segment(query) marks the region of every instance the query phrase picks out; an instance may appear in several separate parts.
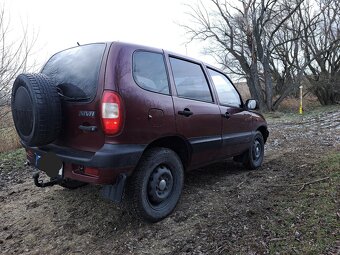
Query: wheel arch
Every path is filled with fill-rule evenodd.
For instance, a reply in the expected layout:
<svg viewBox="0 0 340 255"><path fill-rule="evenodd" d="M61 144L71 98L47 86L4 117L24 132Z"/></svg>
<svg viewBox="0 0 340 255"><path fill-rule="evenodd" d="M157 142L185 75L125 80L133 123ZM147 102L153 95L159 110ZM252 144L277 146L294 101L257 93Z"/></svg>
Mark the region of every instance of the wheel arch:
<svg viewBox="0 0 340 255"><path fill-rule="evenodd" d="M264 142L265 144L269 135L269 132L266 126L261 126L257 128L257 131L261 132L262 135L264 140Z"/></svg>
<svg viewBox="0 0 340 255"><path fill-rule="evenodd" d="M148 145L145 149L143 153L143 154L148 150L151 148L158 147L168 148L172 150L177 153L177 154L180 158L184 168L185 170L188 166L191 158L191 154L192 150L190 145L186 140L181 137L177 136L167 136L155 140Z"/></svg>

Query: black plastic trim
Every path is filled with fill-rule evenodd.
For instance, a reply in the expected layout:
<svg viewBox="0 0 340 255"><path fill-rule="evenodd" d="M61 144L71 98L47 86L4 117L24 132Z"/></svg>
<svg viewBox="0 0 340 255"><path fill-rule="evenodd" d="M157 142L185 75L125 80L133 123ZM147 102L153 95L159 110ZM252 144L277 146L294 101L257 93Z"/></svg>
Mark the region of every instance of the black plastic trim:
<svg viewBox="0 0 340 255"><path fill-rule="evenodd" d="M31 150L39 155L42 155L48 152L53 152L64 162L77 164L90 167L103 168L119 168L132 167L136 166L143 152L147 145L131 144L120 145L114 144L105 144L96 152L91 152L76 150L71 148L58 146L51 144L46 146L40 147L30 147L22 144L25 148Z"/></svg>
<svg viewBox="0 0 340 255"><path fill-rule="evenodd" d="M246 143L250 143L252 138L254 134L253 132L243 132L241 133L225 134L222 136L223 144L233 144Z"/></svg>
<svg viewBox="0 0 340 255"><path fill-rule="evenodd" d="M222 143L222 141L221 136L217 135L219 136L200 137L198 138L193 138L189 139L189 141L193 149L193 153L201 152L207 150L215 149L221 147Z"/></svg>
<svg viewBox="0 0 340 255"><path fill-rule="evenodd" d="M224 134L222 137L217 135L217 136L202 137L189 139L189 141L193 149L194 153L203 151L208 150L219 148L226 145L239 144L250 143L253 136L253 132L244 132L240 133Z"/></svg>

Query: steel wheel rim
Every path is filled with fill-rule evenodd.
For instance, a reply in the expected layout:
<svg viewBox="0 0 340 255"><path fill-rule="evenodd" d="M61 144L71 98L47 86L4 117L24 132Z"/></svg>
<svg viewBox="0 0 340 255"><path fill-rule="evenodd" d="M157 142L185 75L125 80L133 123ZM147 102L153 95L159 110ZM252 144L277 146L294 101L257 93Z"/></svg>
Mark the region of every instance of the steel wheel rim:
<svg viewBox="0 0 340 255"><path fill-rule="evenodd" d="M173 176L171 170L165 165L158 165L151 173L148 181L147 188L147 195L148 201L151 206L155 208L160 207L167 203L168 199L171 195L173 190L174 182Z"/></svg>
<svg viewBox="0 0 340 255"><path fill-rule="evenodd" d="M260 143L259 139L255 139L254 143L253 144L252 153L253 159L254 161L258 161L261 158L262 154L262 150L261 141Z"/></svg>

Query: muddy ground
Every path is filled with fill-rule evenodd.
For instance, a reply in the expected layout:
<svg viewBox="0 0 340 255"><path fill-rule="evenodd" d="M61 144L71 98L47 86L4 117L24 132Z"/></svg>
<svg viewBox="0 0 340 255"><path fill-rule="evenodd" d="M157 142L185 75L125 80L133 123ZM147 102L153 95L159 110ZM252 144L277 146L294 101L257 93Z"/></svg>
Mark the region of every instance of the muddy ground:
<svg viewBox="0 0 340 255"><path fill-rule="evenodd" d="M171 216L156 224L148 224L134 218L122 208L110 202L104 201L99 195L99 187L88 186L72 191L55 186L50 188L41 189L34 186L31 177L32 168L22 166L24 160L22 149L2 156L0 164L0 254L179 254L340 254L340 212L339 208L340 172L340 112L337 108L306 116L302 119L297 117L273 116L269 119L270 137L266 146L264 166L255 171L246 171L239 165L230 160L190 172L186 177L183 195L175 211Z"/></svg>

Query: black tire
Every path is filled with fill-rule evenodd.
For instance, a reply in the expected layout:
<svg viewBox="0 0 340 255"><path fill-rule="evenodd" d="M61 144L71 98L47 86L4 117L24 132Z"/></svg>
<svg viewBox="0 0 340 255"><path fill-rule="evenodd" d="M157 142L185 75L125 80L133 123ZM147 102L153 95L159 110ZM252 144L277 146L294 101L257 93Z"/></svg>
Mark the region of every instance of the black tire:
<svg viewBox="0 0 340 255"><path fill-rule="evenodd" d="M250 146L249 150L245 152L243 160L243 164L245 168L252 170L259 168L262 164L264 156L264 141L262 133L258 131L257 130L252 140L251 146Z"/></svg>
<svg viewBox="0 0 340 255"><path fill-rule="evenodd" d="M88 184L86 183L75 180L68 179L64 179L59 185L63 187L71 190L79 188L84 186Z"/></svg>
<svg viewBox="0 0 340 255"><path fill-rule="evenodd" d="M175 208L180 198L183 186L184 178L184 172L181 160L175 152L167 148L152 148L143 155L137 168L133 174L128 180L126 191L127 206L136 217L141 217L150 222L156 222L161 220L170 214Z"/></svg>
<svg viewBox="0 0 340 255"><path fill-rule="evenodd" d="M61 128L61 104L57 89L57 88L50 78L45 75L39 73L35 74L20 74L14 82L12 90L11 100L12 114L15 126L16 129L23 143L29 146L38 146L48 144L52 142L57 138Z"/></svg>

